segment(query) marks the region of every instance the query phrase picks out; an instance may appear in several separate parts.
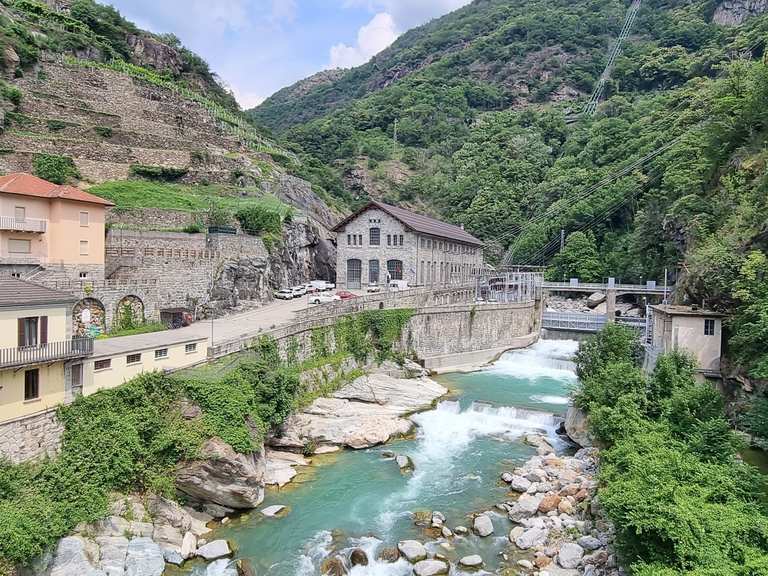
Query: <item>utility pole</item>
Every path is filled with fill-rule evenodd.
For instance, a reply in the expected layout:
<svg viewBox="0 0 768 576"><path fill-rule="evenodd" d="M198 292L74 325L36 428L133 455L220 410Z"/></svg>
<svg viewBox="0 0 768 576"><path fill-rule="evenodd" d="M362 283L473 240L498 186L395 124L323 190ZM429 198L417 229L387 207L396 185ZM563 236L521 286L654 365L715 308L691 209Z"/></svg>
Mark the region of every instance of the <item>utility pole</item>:
<svg viewBox="0 0 768 576"><path fill-rule="evenodd" d="M565 241L565 233L564 229L561 229L560 234L560 251L561 253L564 249Z"/></svg>

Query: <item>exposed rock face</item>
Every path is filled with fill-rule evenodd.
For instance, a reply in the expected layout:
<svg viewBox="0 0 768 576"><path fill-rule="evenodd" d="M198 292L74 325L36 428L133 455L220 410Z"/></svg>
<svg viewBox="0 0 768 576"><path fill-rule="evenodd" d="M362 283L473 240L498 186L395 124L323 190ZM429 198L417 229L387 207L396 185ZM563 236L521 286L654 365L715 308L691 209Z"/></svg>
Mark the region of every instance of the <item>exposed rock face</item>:
<svg viewBox="0 0 768 576"><path fill-rule="evenodd" d="M447 393L446 389L430 379L401 380L380 373L359 378L335 393L333 398L319 398L301 413L290 416L282 427L280 434L269 440L273 446L302 450L309 440L321 445L342 445L357 449L365 448L385 442L394 436L409 433L413 423L404 416L420 409L428 408L435 399Z"/></svg>
<svg viewBox="0 0 768 576"><path fill-rule="evenodd" d="M50 576L106 576L105 572L94 567L91 563L87 550L86 542L83 538L77 537L68 537L62 539L59 543L54 557L53 564L51 569Z"/></svg>
<svg viewBox="0 0 768 576"><path fill-rule="evenodd" d="M713 22L719 24L726 26L737 26L743 23L747 18L765 13L768 9L768 0L725 0L717 6L713 16Z"/></svg>
<svg viewBox="0 0 768 576"><path fill-rule="evenodd" d="M149 538L144 537L131 540L127 547L125 576L161 576L165 568L165 562L162 550L158 544Z"/></svg>
<svg viewBox="0 0 768 576"><path fill-rule="evenodd" d="M183 463L177 467L176 476L177 489L197 501L208 502L233 509L248 509L256 507L263 501L264 493L265 459L260 451L249 454L238 454L227 444L220 439L216 438L206 441L201 450L201 460Z"/></svg>
<svg viewBox="0 0 768 576"><path fill-rule="evenodd" d="M575 406L570 406L567 412L564 424L567 435L573 441L584 448L593 446L593 439L589 431L587 415L582 410Z"/></svg>
<svg viewBox="0 0 768 576"><path fill-rule="evenodd" d="M179 52L167 45L153 38L147 36L131 34L127 36L126 41L132 52L134 61L139 66L154 68L160 71L166 71L176 75L182 71L183 64Z"/></svg>

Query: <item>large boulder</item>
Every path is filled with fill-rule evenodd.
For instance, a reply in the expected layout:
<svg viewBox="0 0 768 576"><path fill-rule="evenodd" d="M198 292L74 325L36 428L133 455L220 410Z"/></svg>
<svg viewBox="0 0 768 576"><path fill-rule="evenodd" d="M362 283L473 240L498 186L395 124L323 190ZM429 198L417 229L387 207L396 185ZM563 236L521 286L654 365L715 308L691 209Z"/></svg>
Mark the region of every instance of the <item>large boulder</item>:
<svg viewBox="0 0 768 576"><path fill-rule="evenodd" d="M508 517L515 522L519 522L524 519L529 518L535 514L538 510L542 497L528 494L522 494L520 497L509 510Z"/></svg>
<svg viewBox="0 0 768 576"><path fill-rule="evenodd" d="M481 514L476 516L473 522L473 529L479 536L484 537L490 536L494 531L493 524L490 517L486 514Z"/></svg>
<svg viewBox="0 0 768 576"><path fill-rule="evenodd" d="M123 576L125 568L126 559L129 542L127 538L123 536L102 536L96 538L96 542L99 546L100 552L99 562L101 568L107 576Z"/></svg>
<svg viewBox="0 0 768 576"><path fill-rule="evenodd" d="M240 454L218 437L206 441L201 450L201 459L194 461L181 463L176 469L176 488L196 501L207 502L234 509L248 509L256 507L263 501L264 493L265 460L261 451L248 454Z"/></svg>
<svg viewBox="0 0 768 576"><path fill-rule="evenodd" d="M163 553L159 545L146 536L132 539L128 545L125 564L125 576L161 576L165 569L165 561Z"/></svg>
<svg viewBox="0 0 768 576"><path fill-rule="evenodd" d="M593 446L593 438L589 430L588 423L588 418L585 412L575 406L569 406L564 423L565 430L569 438L578 445L584 447L589 447Z"/></svg>
<svg viewBox="0 0 768 576"><path fill-rule="evenodd" d="M398 550L409 562L414 563L423 560L427 557L427 551L423 544L415 540L405 540L398 543Z"/></svg>
<svg viewBox="0 0 768 576"><path fill-rule="evenodd" d="M593 309L605 302L606 298L605 294L601 292L595 292L588 297L586 303L589 308Z"/></svg>
<svg viewBox="0 0 768 576"><path fill-rule="evenodd" d="M91 562L98 559L89 557L86 542L83 538L77 537L66 537L59 541L53 561L50 573L50 576L106 576L105 572L99 569L95 568Z"/></svg>
<svg viewBox="0 0 768 576"><path fill-rule="evenodd" d="M520 535L516 537L514 541L518 548L526 550L536 546L540 546L545 543L549 535L549 531L545 528L529 528Z"/></svg>
<svg viewBox="0 0 768 576"><path fill-rule="evenodd" d="M232 553L226 540L219 539L206 544L197 549L196 555L207 560L214 560L228 556Z"/></svg>
<svg viewBox="0 0 768 576"><path fill-rule="evenodd" d="M564 543L561 547L558 553L557 561L560 566L567 569L573 569L578 567L584 554L584 550L580 545L573 543Z"/></svg>

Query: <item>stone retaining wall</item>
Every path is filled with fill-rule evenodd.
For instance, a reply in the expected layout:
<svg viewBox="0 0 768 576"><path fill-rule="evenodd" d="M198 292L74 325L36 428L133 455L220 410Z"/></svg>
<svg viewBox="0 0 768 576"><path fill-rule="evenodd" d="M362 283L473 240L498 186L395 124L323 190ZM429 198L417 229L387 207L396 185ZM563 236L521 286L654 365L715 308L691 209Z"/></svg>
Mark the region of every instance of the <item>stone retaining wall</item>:
<svg viewBox="0 0 768 576"><path fill-rule="evenodd" d="M6 458L13 464L55 455L59 450L63 428L57 417L55 410L49 410L38 414L4 423L0 427L0 458Z"/></svg>

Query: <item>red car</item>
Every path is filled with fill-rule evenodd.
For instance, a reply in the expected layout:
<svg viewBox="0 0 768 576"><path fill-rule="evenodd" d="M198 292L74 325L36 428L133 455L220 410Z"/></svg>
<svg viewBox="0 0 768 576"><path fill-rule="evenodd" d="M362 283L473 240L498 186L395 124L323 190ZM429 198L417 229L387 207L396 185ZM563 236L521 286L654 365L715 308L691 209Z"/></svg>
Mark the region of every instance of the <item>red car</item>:
<svg viewBox="0 0 768 576"><path fill-rule="evenodd" d="M344 301L352 299L357 297L358 296L348 291L341 290L343 291L338 291L337 294L342 301Z"/></svg>

